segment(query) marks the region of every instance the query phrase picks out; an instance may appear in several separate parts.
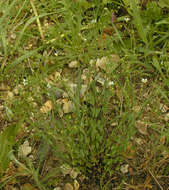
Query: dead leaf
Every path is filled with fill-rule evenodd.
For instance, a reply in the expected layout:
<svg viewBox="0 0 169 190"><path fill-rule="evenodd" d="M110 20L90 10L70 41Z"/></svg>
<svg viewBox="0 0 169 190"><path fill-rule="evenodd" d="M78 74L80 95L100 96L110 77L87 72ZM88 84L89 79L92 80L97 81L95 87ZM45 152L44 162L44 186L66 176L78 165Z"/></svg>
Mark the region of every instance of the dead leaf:
<svg viewBox="0 0 169 190"><path fill-rule="evenodd" d="M9 86L4 84L5 83L1 83L0 86L0 91L6 91L10 89L10 87Z"/></svg>
<svg viewBox="0 0 169 190"><path fill-rule="evenodd" d="M166 141L166 136L164 134L160 139L160 144L164 145Z"/></svg>
<svg viewBox="0 0 169 190"><path fill-rule="evenodd" d="M128 173L129 165L128 164L124 164L126 165L122 165L120 168L120 171L124 174Z"/></svg>
<svg viewBox="0 0 169 190"><path fill-rule="evenodd" d="M12 99L14 96L14 94L10 91L7 92L7 97L8 99Z"/></svg>
<svg viewBox="0 0 169 190"><path fill-rule="evenodd" d="M78 63L75 59L75 61L71 61L68 65L69 68L77 68L78 67Z"/></svg>
<svg viewBox="0 0 169 190"><path fill-rule="evenodd" d="M133 144L129 143L125 152L122 152L122 154L125 158L132 159L133 159L133 158L135 154L135 152L133 148L132 149L132 145Z"/></svg>
<svg viewBox="0 0 169 190"><path fill-rule="evenodd" d="M56 99L56 103L58 106L58 112L60 117L63 117L64 114L62 108L61 109L62 103L62 99L58 99L57 101Z"/></svg>
<svg viewBox="0 0 169 190"><path fill-rule="evenodd" d="M17 34L13 33L10 35L11 39L15 40L16 39L16 35Z"/></svg>
<svg viewBox="0 0 169 190"><path fill-rule="evenodd" d="M79 190L80 185L79 184L77 180L74 180L74 190Z"/></svg>
<svg viewBox="0 0 169 190"><path fill-rule="evenodd" d="M101 68L101 69L105 70L108 62L109 61L107 57L101 57L103 58L98 58L96 61L96 66L97 68Z"/></svg>
<svg viewBox="0 0 169 190"><path fill-rule="evenodd" d="M70 176L72 179L76 179L78 175L78 172L74 170L76 169L72 169L70 172Z"/></svg>
<svg viewBox="0 0 169 190"><path fill-rule="evenodd" d="M61 187L56 187L52 190L62 190Z"/></svg>
<svg viewBox="0 0 169 190"><path fill-rule="evenodd" d="M136 143L139 145L143 145L144 143L142 139L140 138L135 138Z"/></svg>
<svg viewBox="0 0 169 190"><path fill-rule="evenodd" d="M169 113L167 113L164 118L164 119L167 123L169 120Z"/></svg>
<svg viewBox="0 0 169 190"><path fill-rule="evenodd" d="M13 185L6 185L4 188L4 190L19 190L17 189L14 187L13 186Z"/></svg>
<svg viewBox="0 0 169 190"><path fill-rule="evenodd" d="M20 188L23 190L37 190L37 189L33 187L30 183L26 183Z"/></svg>
<svg viewBox="0 0 169 190"><path fill-rule="evenodd" d="M21 167L23 166L18 166L17 171L19 174L19 176L24 176L29 175L25 169L26 168Z"/></svg>
<svg viewBox="0 0 169 190"><path fill-rule="evenodd" d="M63 104L63 111L66 115L66 113L70 113L73 112L74 106L72 102L73 101L71 101L67 99L64 99L62 100Z"/></svg>
<svg viewBox="0 0 169 190"><path fill-rule="evenodd" d="M13 162L10 162L8 167L6 171L5 170L5 175L9 176L13 176L16 172L16 167L15 167ZM14 184L16 183L16 179L15 178L9 182L10 186L12 184Z"/></svg>
<svg viewBox="0 0 169 190"><path fill-rule="evenodd" d="M133 175L133 170L130 166L128 169L129 174L132 175Z"/></svg>
<svg viewBox="0 0 169 190"><path fill-rule="evenodd" d="M101 77L98 75L95 77L95 79L97 82L98 83L103 86L105 82L105 79Z"/></svg>
<svg viewBox="0 0 169 190"><path fill-rule="evenodd" d="M139 120L139 121L136 122L136 126L139 132L143 135L148 135L147 128L147 124L144 122Z"/></svg>
<svg viewBox="0 0 169 190"><path fill-rule="evenodd" d="M118 63L120 61L120 57L116 54L112 54L111 57L111 61L112 61L116 63Z"/></svg>
<svg viewBox="0 0 169 190"><path fill-rule="evenodd" d="M53 81L60 79L61 76L59 72L56 71L56 72L50 75L49 74L49 78L52 82Z"/></svg>
<svg viewBox="0 0 169 190"><path fill-rule="evenodd" d="M162 113L166 113L169 109L168 106L165 105L161 103L159 107L159 108Z"/></svg>
<svg viewBox="0 0 169 190"><path fill-rule="evenodd" d="M30 154L32 150L31 146L29 146L29 142L27 141L26 140L23 144L23 145L20 146L18 151L18 155L19 157L24 156L25 157L29 154Z"/></svg>
<svg viewBox="0 0 169 190"><path fill-rule="evenodd" d="M2 105L0 105L0 111L3 111L4 110L4 106Z"/></svg>
<svg viewBox="0 0 169 190"><path fill-rule="evenodd" d="M70 174L70 173L72 169L69 165L65 164L64 163L61 167L60 165L61 172L62 172L64 176L68 174Z"/></svg>
<svg viewBox="0 0 169 190"><path fill-rule="evenodd" d="M138 113L141 109L141 107L139 106L134 106L133 109L134 112Z"/></svg>
<svg viewBox="0 0 169 190"><path fill-rule="evenodd" d="M87 84L86 86L85 84L81 86L80 95L81 97L85 97L84 96L87 90Z"/></svg>
<svg viewBox="0 0 169 190"><path fill-rule="evenodd" d="M40 108L40 111L43 113L47 113L51 111L53 107L52 105L52 101L51 100L47 100L49 101L46 101L44 105Z"/></svg>

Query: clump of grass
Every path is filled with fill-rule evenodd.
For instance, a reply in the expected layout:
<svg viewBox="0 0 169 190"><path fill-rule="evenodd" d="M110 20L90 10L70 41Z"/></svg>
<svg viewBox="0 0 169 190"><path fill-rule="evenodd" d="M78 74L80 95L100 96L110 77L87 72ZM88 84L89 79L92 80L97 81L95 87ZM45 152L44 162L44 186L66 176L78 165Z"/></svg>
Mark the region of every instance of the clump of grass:
<svg viewBox="0 0 169 190"><path fill-rule="evenodd" d="M0 32L0 54L1 58L0 73L0 81L9 85L11 90L20 85L19 93L12 99L5 99L1 102L5 105L7 127L0 135L0 149L2 153L0 157L1 178L4 185L8 183L8 179L3 180L3 176L9 165L10 160L18 166L22 166L28 172L24 175L31 177L31 182L41 189L49 189L54 187L55 175L56 170L50 170L49 175L42 169L50 153L51 159L58 156L57 170L60 164L66 163L79 170L87 180L87 187L92 183L102 189L121 188L133 188L133 184L130 184L130 179L134 180L134 184L146 188L146 175L151 176L158 188L165 187L163 177L158 180L156 176L167 176L169 168L158 168L161 161L166 166L169 158L164 156L164 151L168 152L168 126L165 113L160 110L159 104L168 105L168 77L169 73L168 54L169 37L168 32L168 12L164 9L169 5L162 0L158 3L151 1L146 4L142 10L137 1L120 1L116 2L106 1L71 1L65 0L48 2L43 0L33 2L32 7L29 1L1 1L0 6ZM69 97L74 105L73 113L66 114L60 117L60 108L56 102L55 96L50 94L47 82L50 74L57 70L67 68L67 64L73 60L77 60L80 64L77 76L78 87L73 97ZM120 60L116 68L108 71L100 71L89 65L90 60L110 55L115 54L120 56ZM17 154L20 144L28 138L37 150L37 156L35 160L19 158ZM82 85L81 73L85 67L89 70L89 76L92 80L88 84L85 99L80 96ZM108 78L114 81L114 86L108 86L108 81L100 87L94 79L98 72L102 72ZM51 100L53 107L52 111L46 114L41 113L40 109L47 99ZM15 143L16 136L20 134L21 124L27 125L28 129L23 138ZM120 167L126 164L130 165L129 176L122 173ZM148 133L137 128L140 123L148 126ZM113 30L112 34L103 34L106 28ZM112 13L117 15L117 21L112 23ZM116 8L124 10L124 15L120 15ZM143 145L139 146L136 140L142 139ZM62 78L58 83L64 85ZM20 184L19 179L16 174L17 183ZM14 149L14 154L7 154ZM115 183L112 179L120 179ZM12 129L15 124L17 130ZM132 178L134 171L136 177ZM114 4L111 9L110 3ZM151 182L152 187L156 186ZM40 25L36 23L37 19ZM101 44L98 43L101 38Z"/></svg>

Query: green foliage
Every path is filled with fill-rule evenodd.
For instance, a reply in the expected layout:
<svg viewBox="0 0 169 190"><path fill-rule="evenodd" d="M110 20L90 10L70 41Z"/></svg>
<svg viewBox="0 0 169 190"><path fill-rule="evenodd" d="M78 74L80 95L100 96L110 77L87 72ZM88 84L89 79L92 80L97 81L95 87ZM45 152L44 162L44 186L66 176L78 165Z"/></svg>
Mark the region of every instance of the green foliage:
<svg viewBox="0 0 169 190"><path fill-rule="evenodd" d="M168 0L159 0L159 4L161 8L169 8L169 4Z"/></svg>
<svg viewBox="0 0 169 190"><path fill-rule="evenodd" d="M153 21L157 21L161 19L162 17L162 9L158 6L156 2L148 2L146 6L146 10L144 11L145 13L144 18L145 16L146 21L152 22Z"/></svg>
<svg viewBox="0 0 169 190"><path fill-rule="evenodd" d="M141 18L140 11L139 7L135 0L130 0L132 1L128 1L130 2L126 4L129 4L129 11L131 15L132 15L134 20L133 21L135 26L142 41L146 44L148 44L147 35L147 33L143 25L143 22Z"/></svg>
<svg viewBox="0 0 169 190"><path fill-rule="evenodd" d="M66 147L67 153L66 153L69 158L66 162L71 163L73 167L77 168L83 173L90 178L91 182L98 184L103 187L106 181L106 180L110 179L112 175L118 171L119 165L123 160L121 154L125 151L128 144L131 136L135 133L134 129L135 119L132 114L128 114L124 112L121 117L118 116L120 112L113 112L113 106L111 103L112 95L113 97L112 90L114 89L109 89L105 86L102 90L97 91L95 82L92 82L89 87L85 102L81 101L79 103L79 99L78 94L73 100L75 107L75 111L72 118L68 116L64 119L63 123L58 121L56 125L56 130L59 135L56 135L64 145ZM116 127L112 127L111 124L115 121L119 121ZM108 117L111 113L111 118Z"/></svg>
<svg viewBox="0 0 169 190"><path fill-rule="evenodd" d="M8 167L10 161L9 157L9 153L12 149L15 143L16 143L16 138L15 140L18 130L20 127L22 123L22 119L18 124L12 125L8 127L5 131L0 134L0 153L1 151L0 157L0 174L2 174L1 172L4 172Z"/></svg>
<svg viewBox="0 0 169 190"><path fill-rule="evenodd" d="M160 121L163 116L156 107L156 99L167 105L168 101L168 84L169 66L168 62L169 30L168 4L168 0L161 0L157 3L153 1L148 2L142 11L138 0L120 0L116 1L108 0L100 0L90 1L82 0L72 1L68 0L34 1L44 32L45 40L41 40L36 21L37 17L32 13L29 1L0 1L0 80L8 82L12 89L18 86L18 84L22 86L13 100L5 100L7 121L11 123L15 120L21 120L18 124L8 126L0 135L0 169L2 173L7 169L10 159L18 166L22 166L40 189L45 189L49 185L51 189L53 178L56 174L57 166L41 179L40 172L44 162L48 156L48 151L59 159L59 163L66 163L79 170L91 181L103 188L110 182L113 175L119 174L119 168L125 161L123 155L130 143L135 137L136 130L135 125L137 119L145 115L161 125L166 125L164 120ZM74 97L70 98L74 105L73 113L67 114L60 118L60 111L61 107L56 103L55 88L51 94L46 86L50 74L61 68L67 69L67 63L75 59L80 63L79 70L78 87ZM18 130L23 121L22 117L26 118L25 122L33 132L29 137L33 142L35 136L37 140L35 144L39 145L36 164L28 159L21 161L26 162L25 167L12 152L9 160L9 154L13 148ZM113 55L120 55L120 62L116 65L111 64L109 71L99 71L89 67L90 59ZM81 70L85 67L89 68L92 80L88 83L87 91L84 98L80 97L81 82ZM108 86L106 81L104 86L99 86L92 76L101 73L115 82L113 87ZM52 101L53 105L52 111L46 114L42 114L40 109L48 98ZM167 149L169 138L168 128L159 130L154 123L151 130L156 130L161 135L166 135L166 143L162 148ZM149 107L143 115L143 109L154 99L153 108ZM136 114L133 108L137 103L142 109ZM104 39L104 31L107 27L113 30L111 34L106 34ZM117 15L117 23L112 23L112 12ZM144 91L153 91L155 97L149 97ZM60 79L53 82L63 86L64 82ZM148 80L147 84L140 84L143 77ZM122 177L120 184L127 180ZM158 145L158 140L154 137L147 140L155 138ZM14 40L10 37L14 34ZM67 76L73 80L73 76ZM152 150L157 154L157 150Z"/></svg>

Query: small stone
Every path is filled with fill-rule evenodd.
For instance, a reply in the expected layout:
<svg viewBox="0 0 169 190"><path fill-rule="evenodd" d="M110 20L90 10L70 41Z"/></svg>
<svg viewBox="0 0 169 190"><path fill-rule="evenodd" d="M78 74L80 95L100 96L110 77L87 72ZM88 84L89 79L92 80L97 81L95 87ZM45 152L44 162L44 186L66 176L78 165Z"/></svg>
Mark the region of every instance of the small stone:
<svg viewBox="0 0 169 190"><path fill-rule="evenodd" d="M55 97L57 99L59 99L63 97L63 94L65 92L61 89L57 88L51 88L49 91L49 97L51 95Z"/></svg>
<svg viewBox="0 0 169 190"><path fill-rule="evenodd" d="M58 99L62 97L63 95L63 91L62 91L58 89L54 91L54 95L56 99Z"/></svg>
<svg viewBox="0 0 169 190"><path fill-rule="evenodd" d="M69 183L66 183L64 187L64 190L73 190L73 186Z"/></svg>
<svg viewBox="0 0 169 190"><path fill-rule="evenodd" d="M69 68L77 68L78 66L78 62L76 61L71 61L68 65Z"/></svg>

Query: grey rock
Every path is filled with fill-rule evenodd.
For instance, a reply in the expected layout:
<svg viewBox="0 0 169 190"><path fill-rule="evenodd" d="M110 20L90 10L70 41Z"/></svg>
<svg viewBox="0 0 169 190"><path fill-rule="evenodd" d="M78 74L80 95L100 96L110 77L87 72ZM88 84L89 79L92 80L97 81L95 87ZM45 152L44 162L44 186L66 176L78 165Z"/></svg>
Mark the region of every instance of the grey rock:
<svg viewBox="0 0 169 190"><path fill-rule="evenodd" d="M63 97L64 91L61 89L54 87L55 88L51 88L49 91L49 97L50 95L56 97L54 98L59 99Z"/></svg>

